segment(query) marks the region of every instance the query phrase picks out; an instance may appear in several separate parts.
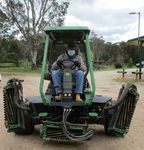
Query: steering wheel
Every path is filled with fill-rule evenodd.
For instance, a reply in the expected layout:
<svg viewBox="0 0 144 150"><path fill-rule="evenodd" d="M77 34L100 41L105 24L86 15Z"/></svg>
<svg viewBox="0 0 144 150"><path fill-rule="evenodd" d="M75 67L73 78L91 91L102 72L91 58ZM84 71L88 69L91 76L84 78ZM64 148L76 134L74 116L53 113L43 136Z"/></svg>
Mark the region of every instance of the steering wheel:
<svg viewBox="0 0 144 150"><path fill-rule="evenodd" d="M75 65L75 61L74 61L70 59L68 60L62 60L60 67L59 65L60 69L62 69L63 70L67 68L74 70L77 66ZM71 63L71 64L70 65L70 63Z"/></svg>

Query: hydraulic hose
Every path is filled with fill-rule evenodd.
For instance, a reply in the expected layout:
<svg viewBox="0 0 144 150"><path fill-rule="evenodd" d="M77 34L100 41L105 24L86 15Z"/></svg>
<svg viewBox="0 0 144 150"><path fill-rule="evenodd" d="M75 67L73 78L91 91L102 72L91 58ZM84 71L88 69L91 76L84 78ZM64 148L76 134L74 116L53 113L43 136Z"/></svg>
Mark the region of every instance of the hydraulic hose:
<svg viewBox="0 0 144 150"><path fill-rule="evenodd" d="M93 135L93 131L91 130L87 131L85 134L81 135L75 135L68 131L66 123L68 117L71 111L71 109L64 109L63 114L63 131L67 137L71 140L78 142L80 142L88 139L92 137Z"/></svg>

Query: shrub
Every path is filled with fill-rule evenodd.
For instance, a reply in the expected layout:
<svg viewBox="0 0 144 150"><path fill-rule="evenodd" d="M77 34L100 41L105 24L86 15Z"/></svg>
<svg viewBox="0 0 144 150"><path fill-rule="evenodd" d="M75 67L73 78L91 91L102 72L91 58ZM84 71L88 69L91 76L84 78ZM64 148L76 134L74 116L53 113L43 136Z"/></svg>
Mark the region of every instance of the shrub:
<svg viewBox="0 0 144 150"><path fill-rule="evenodd" d="M121 63L116 63L114 64L115 68L122 68L123 67Z"/></svg>
<svg viewBox="0 0 144 150"><path fill-rule="evenodd" d="M129 65L127 66L131 68L133 65L133 60L130 58L127 65Z"/></svg>
<svg viewBox="0 0 144 150"><path fill-rule="evenodd" d="M21 67L25 69L31 69L32 63L27 60L29 59L23 59L19 61L20 68Z"/></svg>

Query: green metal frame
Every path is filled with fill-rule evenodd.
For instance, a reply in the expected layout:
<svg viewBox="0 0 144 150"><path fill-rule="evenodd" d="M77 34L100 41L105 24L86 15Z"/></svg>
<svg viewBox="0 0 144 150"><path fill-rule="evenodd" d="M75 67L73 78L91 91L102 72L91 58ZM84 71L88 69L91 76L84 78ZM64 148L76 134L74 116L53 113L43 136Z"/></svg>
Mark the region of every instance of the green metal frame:
<svg viewBox="0 0 144 150"><path fill-rule="evenodd" d="M53 27L49 28L46 28L45 31L47 33L46 35L46 39L45 43L44 52L42 68L41 75L40 86L39 91L40 89L40 94L44 104L46 105L50 105L51 104L51 100L44 94L44 88L43 90L44 82L44 76L46 72L46 68L48 55L49 37L49 31L66 30L69 31L69 30L71 31L75 30L79 30L83 31L81 30L87 31L86 36L85 44L86 48L86 52L89 68L91 79L92 87L91 96L86 99L85 102L86 105L91 105L93 98L95 94L95 84L93 68L91 52L90 45L88 28L86 27Z"/></svg>
<svg viewBox="0 0 144 150"><path fill-rule="evenodd" d="M67 31L65 30L70 31L78 30L81 31L89 30L88 27L82 26L63 26L59 27L53 26L55 27L49 27L49 26L44 29L44 30L47 34L47 32L56 31Z"/></svg>
<svg viewBox="0 0 144 150"><path fill-rule="evenodd" d="M93 99L95 95L95 89L96 91L95 86L95 82L93 68L91 51L90 46L89 35L87 32L86 37L86 53L88 60L89 69L91 78L92 87L91 98L90 99L86 99L85 103L89 105L91 105Z"/></svg>
<svg viewBox="0 0 144 150"><path fill-rule="evenodd" d="M5 125L6 129L7 127L7 132L14 132L15 130L16 129L20 127L21 127L20 118L20 114L18 108L17 111L17 123L15 124ZM7 84L4 88L4 90L8 90L14 87L10 84L8 86Z"/></svg>
<svg viewBox="0 0 144 150"><path fill-rule="evenodd" d="M44 82L44 77L46 70L47 57L49 56L47 56L48 52L49 41L49 37L50 36L46 35L46 39L45 43L44 52L43 61L41 74L40 87L40 94L44 104L46 105L50 105L51 101L49 98L48 100L48 98L44 93L44 88L43 90Z"/></svg>
<svg viewBox="0 0 144 150"><path fill-rule="evenodd" d="M21 127L20 118L20 114L18 109L17 112L18 123L16 124L6 126L7 130L8 128L7 132L14 132L15 130L16 129Z"/></svg>

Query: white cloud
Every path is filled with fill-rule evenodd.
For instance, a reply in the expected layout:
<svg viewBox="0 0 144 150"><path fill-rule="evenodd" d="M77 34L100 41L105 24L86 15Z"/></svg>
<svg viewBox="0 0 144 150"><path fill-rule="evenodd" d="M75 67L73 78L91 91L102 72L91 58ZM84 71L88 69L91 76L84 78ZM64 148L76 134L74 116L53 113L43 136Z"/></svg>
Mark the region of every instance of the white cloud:
<svg viewBox="0 0 144 150"><path fill-rule="evenodd" d="M65 20L65 24L69 26L71 25L78 26L88 26L92 27L93 25L93 23L87 20L82 20L72 15L67 15Z"/></svg>
<svg viewBox="0 0 144 150"><path fill-rule="evenodd" d="M88 26L90 29L95 31L97 35L101 36L101 34L104 38L104 40L113 42L118 41L126 41L129 39L137 37L138 27L138 15L129 15L129 12L133 12L134 11L138 12L139 11L141 12L141 35L144 35L144 29L142 29L143 26L144 28L144 0L132 0L134 1L128 0L71 0L71 1L67 16L66 15L65 25L73 25Z"/></svg>
<svg viewBox="0 0 144 150"><path fill-rule="evenodd" d="M109 9L129 9L129 8L133 9L141 7L144 2L143 0L96 0L95 2L95 6L97 7Z"/></svg>

